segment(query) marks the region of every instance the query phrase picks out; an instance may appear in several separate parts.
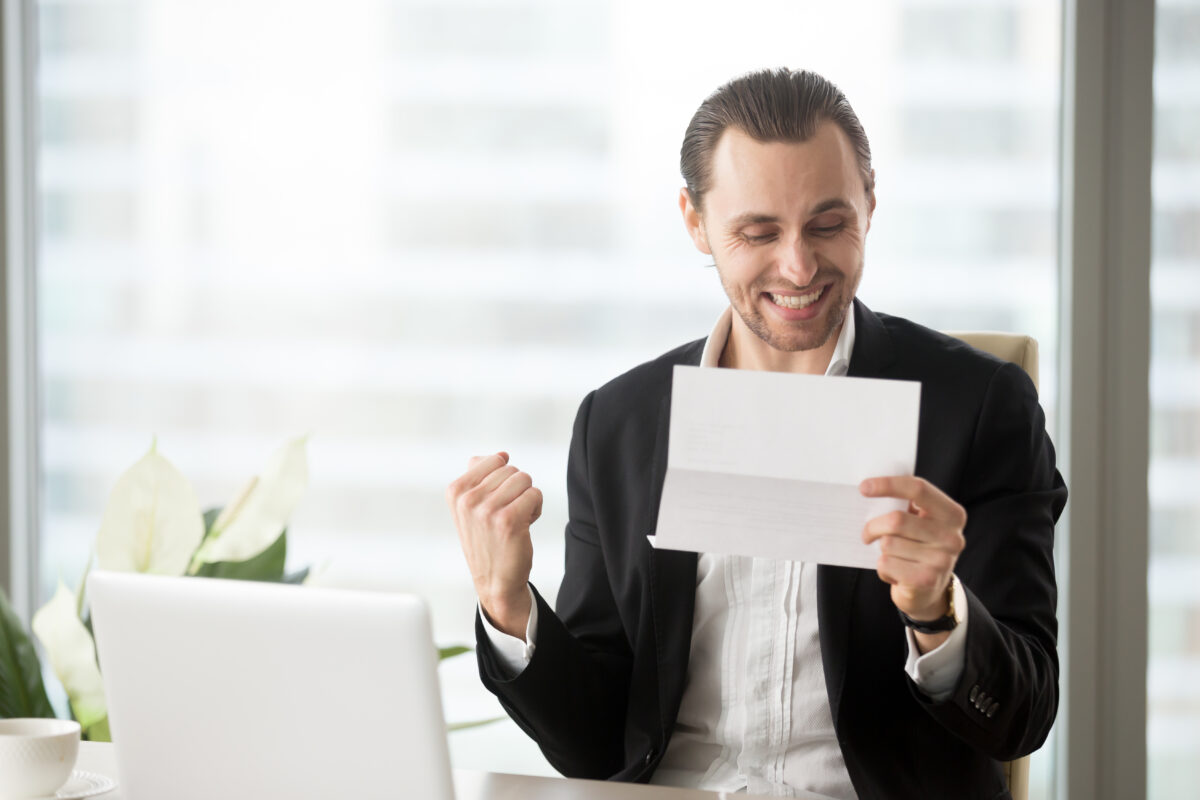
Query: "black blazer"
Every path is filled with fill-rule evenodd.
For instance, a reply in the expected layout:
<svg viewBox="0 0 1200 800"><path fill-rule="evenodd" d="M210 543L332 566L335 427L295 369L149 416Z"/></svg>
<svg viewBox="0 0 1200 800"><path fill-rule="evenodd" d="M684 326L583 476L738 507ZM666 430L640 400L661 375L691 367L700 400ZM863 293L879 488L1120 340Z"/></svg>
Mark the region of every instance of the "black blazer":
<svg viewBox="0 0 1200 800"><path fill-rule="evenodd" d="M922 694L903 671L908 645L887 586L872 570L819 566L818 609L822 658L833 720L849 775L860 798L1008 798L998 762L1027 754L1042 744L1055 718L1058 702L1053 531L1067 497L1033 384L1021 369L904 319L874 313L855 300L856 335L849 375L920 381L922 385L916 474L930 480L967 509L966 545L955 567L970 604L964 672L950 699L936 704ZM698 365L705 340L697 340L639 366L586 396L578 412L569 456L565 570L555 613L535 591L539 614L535 653L525 670L509 681L477 619L478 659L482 680L557 769L570 776L647 782L661 759L674 726L686 681L697 577L697 554L653 549L645 539L655 528L666 463L671 380L674 364Z"/></svg>

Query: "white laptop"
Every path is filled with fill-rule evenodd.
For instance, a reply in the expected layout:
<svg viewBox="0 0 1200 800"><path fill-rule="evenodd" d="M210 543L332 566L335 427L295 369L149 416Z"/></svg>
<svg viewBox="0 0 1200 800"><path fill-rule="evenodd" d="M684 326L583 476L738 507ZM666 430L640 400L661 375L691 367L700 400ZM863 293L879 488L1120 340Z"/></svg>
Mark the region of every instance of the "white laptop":
<svg viewBox="0 0 1200 800"><path fill-rule="evenodd" d="M430 624L425 604L411 596L199 578L176 578L97 572L87 582L122 791L129 800L222 800L416 798L453 800L453 789Z"/></svg>

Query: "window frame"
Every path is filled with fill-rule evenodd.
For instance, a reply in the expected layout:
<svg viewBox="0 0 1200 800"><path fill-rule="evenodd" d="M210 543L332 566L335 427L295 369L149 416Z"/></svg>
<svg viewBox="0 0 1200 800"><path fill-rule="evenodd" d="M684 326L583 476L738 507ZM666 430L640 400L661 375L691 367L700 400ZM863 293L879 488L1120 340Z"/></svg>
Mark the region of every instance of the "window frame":
<svg viewBox="0 0 1200 800"><path fill-rule="evenodd" d="M1060 584L1066 591L1059 615L1066 637L1059 640L1065 681L1060 714L1055 794L1068 800L1144 798L1147 792L1146 679L1148 644L1148 522L1151 190L1155 0L1064 0L1060 238L1060 365L1067 425L1060 426L1060 461L1071 495L1060 530Z"/></svg>
<svg viewBox="0 0 1200 800"><path fill-rule="evenodd" d="M0 205L0 298L6 319L0 329L0 416L5 420L0 442L0 585L8 596L19 619L28 624L36 598L35 566L37 562L40 499L39 460L40 421L37 374L36 261L37 222L35 145L36 139L35 86L37 37L35 0L3 0L3 14L0 20L0 62L2 66L3 104L0 108Z"/></svg>
<svg viewBox="0 0 1200 800"><path fill-rule="evenodd" d="M1059 541L1063 674L1055 791L1059 798L1111 800L1146 797L1146 716L1148 519L1150 276L1150 237L1155 3L1151 0L1064 0L1060 204L1060 406L1068 416L1060 431L1060 456L1071 494ZM40 405L37 388L35 112L36 0L3 0L0 45L3 73L0 240L0 299L6 312L0 331L0 522L0 582L23 622L33 613L40 501L39 468Z"/></svg>

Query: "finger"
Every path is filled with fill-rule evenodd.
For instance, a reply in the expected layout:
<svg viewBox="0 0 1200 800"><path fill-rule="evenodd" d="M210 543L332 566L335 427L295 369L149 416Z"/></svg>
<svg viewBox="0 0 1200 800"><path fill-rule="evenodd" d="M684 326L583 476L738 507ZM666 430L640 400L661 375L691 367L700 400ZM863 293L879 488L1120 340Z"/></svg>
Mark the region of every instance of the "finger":
<svg viewBox="0 0 1200 800"><path fill-rule="evenodd" d="M511 476L520 471L514 465L505 465L496 469L481 480L475 490L485 496L489 496Z"/></svg>
<svg viewBox="0 0 1200 800"><path fill-rule="evenodd" d="M965 545L965 540L959 531L940 524L930 525L929 521L907 515L913 522L901 533L868 533L864 528L863 541L870 544L877 541L882 556L894 556L901 559L925 563L951 571Z"/></svg>
<svg viewBox="0 0 1200 800"><path fill-rule="evenodd" d="M468 469L474 466L482 460L490 456L473 456L469 458L468 465ZM509 458L509 454L504 451L500 451L494 455L499 456L506 463Z"/></svg>
<svg viewBox="0 0 1200 800"><path fill-rule="evenodd" d="M897 536L885 536L879 542L881 555L886 558L926 565L940 571L952 571L957 558L957 552L939 543L919 542Z"/></svg>
<svg viewBox="0 0 1200 800"><path fill-rule="evenodd" d="M930 523L912 514L896 510L869 520L864 527L862 537L865 544L870 544L881 537L897 535L922 541L932 538L927 529Z"/></svg>
<svg viewBox="0 0 1200 800"><path fill-rule="evenodd" d="M861 482L860 491L864 496L873 497L891 497L914 501L924 490L923 484L928 485L926 481L915 476L896 475L869 478Z"/></svg>
<svg viewBox="0 0 1200 800"><path fill-rule="evenodd" d="M466 494L476 488L482 480L496 470L505 465L508 459L508 453L501 452L488 456L470 458L468 470L451 482L447 487L445 493L445 500L452 510L456 508Z"/></svg>
<svg viewBox="0 0 1200 800"><path fill-rule="evenodd" d="M541 516L543 501L543 493L535 487L530 487L511 503L515 513L521 518L527 518L530 525Z"/></svg>
<svg viewBox="0 0 1200 800"><path fill-rule="evenodd" d="M476 487L481 480L495 470L506 464L508 460L508 453L500 452L489 456L475 457L470 458L468 469L457 479L451 485L459 494Z"/></svg>
<svg viewBox="0 0 1200 800"><path fill-rule="evenodd" d="M543 493L535 487L526 493L529 494L534 503L534 507L531 512L531 523L537 520L541 516L543 507Z"/></svg>
<svg viewBox="0 0 1200 800"><path fill-rule="evenodd" d="M889 497L908 500L922 516L930 516L949 521L960 527L965 524L966 514L959 504L935 486L922 478L914 476L886 476L867 479L860 484L860 492L866 497Z"/></svg>
<svg viewBox="0 0 1200 800"><path fill-rule="evenodd" d="M532 479L528 474L514 469L513 473L508 476L491 494L489 501L493 508L501 508L511 503L533 485Z"/></svg>
<svg viewBox="0 0 1200 800"><path fill-rule="evenodd" d="M900 586L910 593L922 593L934 591L945 572L928 564L884 556L877 563L877 572L884 581L894 586Z"/></svg>

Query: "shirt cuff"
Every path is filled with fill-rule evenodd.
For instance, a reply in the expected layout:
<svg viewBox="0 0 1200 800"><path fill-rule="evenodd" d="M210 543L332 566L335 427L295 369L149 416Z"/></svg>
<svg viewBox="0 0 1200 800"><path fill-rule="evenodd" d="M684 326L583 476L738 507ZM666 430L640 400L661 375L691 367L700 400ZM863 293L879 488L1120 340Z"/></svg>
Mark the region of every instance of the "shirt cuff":
<svg viewBox="0 0 1200 800"><path fill-rule="evenodd" d="M506 634L494 626L477 601L477 608L490 644L509 673L509 679L515 678L523 671L530 661L536 648L535 638L537 626L538 612L537 602L530 587L529 590L531 609L524 641L517 637Z"/></svg>
<svg viewBox="0 0 1200 800"><path fill-rule="evenodd" d="M922 655L918 647L914 633L911 628L905 628L908 644L908 656L905 668L908 675L921 690L935 702L940 702L950 698L965 666L965 645L968 620L968 603L961 581L954 580L953 600L959 621L946 640L938 647Z"/></svg>

